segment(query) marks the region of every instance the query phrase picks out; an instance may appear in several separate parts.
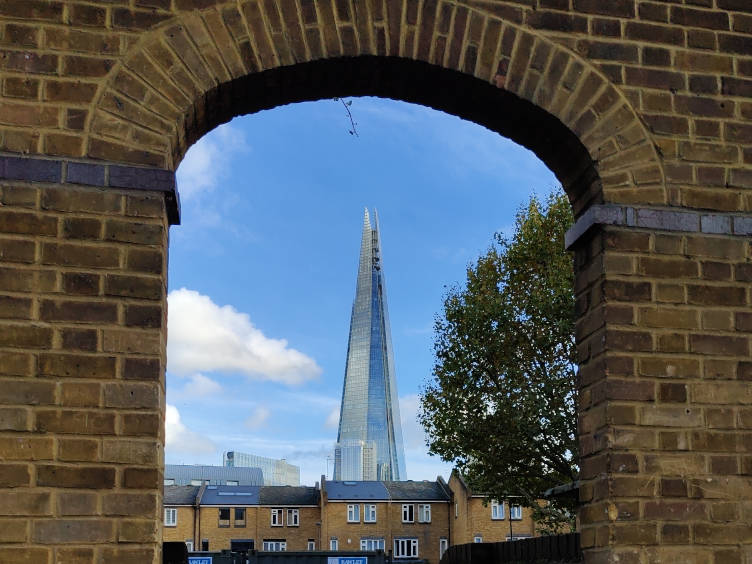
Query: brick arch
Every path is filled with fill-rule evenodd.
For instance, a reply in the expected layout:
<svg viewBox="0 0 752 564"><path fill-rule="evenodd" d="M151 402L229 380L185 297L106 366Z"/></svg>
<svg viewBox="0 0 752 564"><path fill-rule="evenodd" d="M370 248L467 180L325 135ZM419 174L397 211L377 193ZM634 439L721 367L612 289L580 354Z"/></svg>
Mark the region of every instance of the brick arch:
<svg viewBox="0 0 752 564"><path fill-rule="evenodd" d="M207 9L182 12L145 35L114 69L100 90L88 124L86 156L175 169L191 143L216 126L236 116L290 102L359 94L372 94L425 104L480 123L532 149L558 175L579 213L593 202L666 204L662 165L649 133L627 99L600 70L572 50L515 23L517 11L500 6L483 10L427 3L413 15L411 6L379 12L372 7L332 11L326 2L298 11L293 3L239 5L235 2L200 2Z"/></svg>

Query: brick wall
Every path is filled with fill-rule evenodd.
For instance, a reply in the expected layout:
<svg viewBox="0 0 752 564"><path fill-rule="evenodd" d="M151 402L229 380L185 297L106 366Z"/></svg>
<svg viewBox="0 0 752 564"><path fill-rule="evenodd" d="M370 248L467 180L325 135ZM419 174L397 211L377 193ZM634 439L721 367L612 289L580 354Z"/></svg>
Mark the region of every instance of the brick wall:
<svg viewBox="0 0 752 564"><path fill-rule="evenodd" d="M377 509L377 519L375 523L366 523L363 519L363 500L357 503L360 507L360 522L350 524L347 520L347 502L328 502L323 505L323 519L324 527L323 534L324 548L329 549L329 541L332 536L337 537L340 550L360 550L360 538L384 538L386 552L394 549L394 538L405 537L418 539L419 558L435 564L439 562L439 538L449 538L449 506L448 502L411 502L407 501L375 502ZM418 523L418 507L419 503L427 503L431 505L431 523ZM414 523L402 523L402 503L414 504Z"/></svg>
<svg viewBox="0 0 752 564"><path fill-rule="evenodd" d="M0 421L0 533L8 537L0 551L2 562L48 562L65 557L88 563L115 554L122 562L158 560L163 394L163 284L167 223L176 221L176 204L159 180L174 170L190 144L214 126L239 114L294 101L340 95L374 94L422 103L474 120L534 150L561 179L579 220L570 241L576 253L581 378L582 536L587 561L653 562L657 559L734 562L750 559L750 427L746 389L750 371L749 216L752 200L752 11L747 0L421 0L319 0L6 0L0 4L0 141L3 206L0 210L0 284L5 295L0 303L0 366L5 391ZM66 510L69 491L75 491L88 505ZM150 168L149 174L119 167L125 163ZM17 155L41 157L33 166Z"/></svg>
<svg viewBox="0 0 752 564"><path fill-rule="evenodd" d="M173 508L177 509L177 518L175 526L165 526L163 529L163 542L184 542L191 539L194 543L194 550L200 550L200 544L195 541L195 509L191 506L179 506Z"/></svg>
<svg viewBox="0 0 752 564"><path fill-rule="evenodd" d="M0 186L0 380L2 403L0 410L0 535L3 539L0 555L1 562L62 562L76 554L77 562L112 557L120 561L157 562L160 534L163 449L163 387L166 253L167 237L164 202L162 195L5 181Z"/></svg>

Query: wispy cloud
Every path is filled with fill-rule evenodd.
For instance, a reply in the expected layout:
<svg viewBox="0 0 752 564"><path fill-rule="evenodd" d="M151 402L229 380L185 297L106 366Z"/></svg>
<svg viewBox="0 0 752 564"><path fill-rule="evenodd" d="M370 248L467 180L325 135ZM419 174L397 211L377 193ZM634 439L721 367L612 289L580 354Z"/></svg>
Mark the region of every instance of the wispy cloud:
<svg viewBox="0 0 752 564"><path fill-rule="evenodd" d="M166 406L165 431L165 450L174 454L201 455L214 454L218 451L215 443L208 438L187 428L184 423L182 423L179 411L175 406L168 404Z"/></svg>
<svg viewBox="0 0 752 564"><path fill-rule="evenodd" d="M222 181L229 176L230 166L232 159L239 154L250 150L240 129L228 123L218 127L209 135L204 136L189 148L177 171L177 180L181 196L184 200L189 201L217 188Z"/></svg>
<svg viewBox="0 0 752 564"><path fill-rule="evenodd" d="M199 400L204 399L208 396L216 395L222 393L222 386L214 380L200 373L196 373L188 376L188 380L182 388L174 391L173 395L181 399L192 399Z"/></svg>
<svg viewBox="0 0 752 564"><path fill-rule="evenodd" d="M245 419L244 423L245 427L251 430L257 430L265 426L271 414L270 410L265 407L257 407L254 411L249 417Z"/></svg>
<svg viewBox="0 0 752 564"><path fill-rule="evenodd" d="M289 346L287 340L269 338L253 325L248 314L240 312L230 305L218 306L209 297L188 289L182 288L171 292L168 296L169 307L168 324L168 370L180 374L217 371L242 373L255 378L295 385L319 376L321 369L313 359Z"/></svg>
<svg viewBox="0 0 752 564"><path fill-rule="evenodd" d="M327 417L325 422L324 427L328 429L336 429L339 424L340 411L340 407L334 407L330 412Z"/></svg>

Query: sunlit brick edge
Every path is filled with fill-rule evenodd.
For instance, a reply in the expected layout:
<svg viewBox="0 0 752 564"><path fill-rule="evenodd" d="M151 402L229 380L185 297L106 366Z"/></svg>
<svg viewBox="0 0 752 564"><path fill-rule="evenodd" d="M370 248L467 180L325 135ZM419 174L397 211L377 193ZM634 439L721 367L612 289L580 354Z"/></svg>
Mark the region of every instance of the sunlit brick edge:
<svg viewBox="0 0 752 564"><path fill-rule="evenodd" d="M40 158L9 155L0 155L0 180L14 180L63 184L72 184L131 190L159 191L164 193L169 225L180 225L180 201L177 189L175 173L164 169L132 166L100 161L96 162L75 161L68 159Z"/></svg>
<svg viewBox="0 0 752 564"><path fill-rule="evenodd" d="M612 204L592 205L565 234L565 247L570 250L584 234L596 225L611 225L667 231L744 236L752 236L752 216L729 213L708 212L650 207L623 206Z"/></svg>

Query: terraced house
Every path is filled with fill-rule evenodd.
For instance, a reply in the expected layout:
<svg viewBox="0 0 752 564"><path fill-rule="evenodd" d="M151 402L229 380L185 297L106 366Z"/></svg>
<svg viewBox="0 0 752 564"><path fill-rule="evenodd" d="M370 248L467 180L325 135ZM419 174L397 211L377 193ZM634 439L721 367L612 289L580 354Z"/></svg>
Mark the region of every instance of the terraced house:
<svg viewBox="0 0 752 564"><path fill-rule="evenodd" d="M511 518L516 537L534 536L534 524L528 511L500 511L498 504L471 492L460 478L453 474L449 484L439 477L436 481L322 481L320 487L204 485L200 486L165 486L165 541L184 541L191 550L255 549L269 551L334 550L390 551L395 559L420 559L430 563L438 563L443 553L452 543L506 541Z"/></svg>

